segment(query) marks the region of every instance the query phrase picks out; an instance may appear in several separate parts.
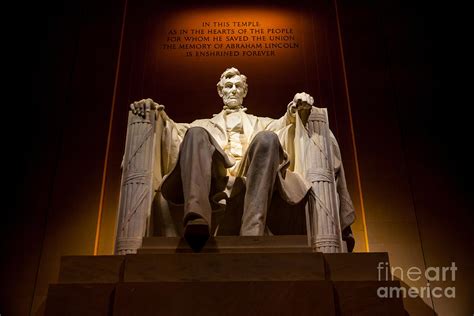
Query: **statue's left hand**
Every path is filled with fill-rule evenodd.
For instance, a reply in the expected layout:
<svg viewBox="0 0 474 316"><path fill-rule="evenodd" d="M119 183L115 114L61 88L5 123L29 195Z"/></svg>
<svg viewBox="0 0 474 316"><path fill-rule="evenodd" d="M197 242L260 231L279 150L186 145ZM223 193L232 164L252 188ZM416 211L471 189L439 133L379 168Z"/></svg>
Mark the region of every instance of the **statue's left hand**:
<svg viewBox="0 0 474 316"><path fill-rule="evenodd" d="M297 111L299 113L301 118L305 121L314 103L314 98L310 95L308 93L302 92L300 93L296 93L293 99L288 105L288 111L293 118L295 116Z"/></svg>

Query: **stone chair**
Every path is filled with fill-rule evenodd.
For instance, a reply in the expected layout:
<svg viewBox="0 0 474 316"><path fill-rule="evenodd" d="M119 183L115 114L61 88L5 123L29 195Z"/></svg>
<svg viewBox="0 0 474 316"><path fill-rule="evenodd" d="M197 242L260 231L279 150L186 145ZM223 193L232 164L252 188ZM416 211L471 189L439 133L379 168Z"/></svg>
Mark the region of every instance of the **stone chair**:
<svg viewBox="0 0 474 316"><path fill-rule="evenodd" d="M161 142L156 140L156 135L161 135L162 126L157 112L151 111L144 116L136 115L129 111L128 124L124 157L122 164L122 176L116 234L115 254L136 253L142 244L142 239L149 236L182 237L182 225L183 209L178 205L174 205L163 198L160 192L155 190L162 179L153 175L161 175L161 157L159 157ZM274 194L267 220L273 234L307 234L308 245L315 251L328 253L347 252L346 243L342 238L339 214L339 199L337 193L333 162L333 149L331 145L327 109L313 107L305 127L312 140L311 168L304 177L312 183L312 190L304 204L281 208L278 194ZM239 209L239 204L243 203L242 199L225 199L226 203L218 203L213 211L211 234L216 235L238 235L241 214L228 209Z"/></svg>

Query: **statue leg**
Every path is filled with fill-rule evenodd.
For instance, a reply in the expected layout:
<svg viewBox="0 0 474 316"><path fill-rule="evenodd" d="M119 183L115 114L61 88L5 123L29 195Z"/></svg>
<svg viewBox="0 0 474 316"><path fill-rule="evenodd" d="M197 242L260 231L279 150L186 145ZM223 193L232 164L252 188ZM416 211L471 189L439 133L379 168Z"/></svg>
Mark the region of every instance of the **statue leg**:
<svg viewBox="0 0 474 316"><path fill-rule="evenodd" d="M267 210L272 197L273 189L277 174L279 165L283 160L283 152L278 137L275 133L268 131L258 132L250 145L247 153L248 167L246 174L246 190L240 235L247 236L262 236L265 230Z"/></svg>
<svg viewBox="0 0 474 316"><path fill-rule="evenodd" d="M222 160L217 157L215 148L210 139L211 135L203 128L199 127L193 127L188 130L181 144L179 162L184 200L184 236L192 248L199 248L203 246L205 242L209 237L209 231L211 223L212 208L209 199L212 185L218 175L217 170L225 169L223 166Z"/></svg>
<svg viewBox="0 0 474 316"><path fill-rule="evenodd" d="M189 129L185 135L180 150L179 162L180 166L184 200L184 225L189 220L198 217L203 218L209 225L211 218L211 206L209 200L209 195L211 188L212 157L215 150L209 139L209 135L205 129L199 127L195 127Z"/></svg>

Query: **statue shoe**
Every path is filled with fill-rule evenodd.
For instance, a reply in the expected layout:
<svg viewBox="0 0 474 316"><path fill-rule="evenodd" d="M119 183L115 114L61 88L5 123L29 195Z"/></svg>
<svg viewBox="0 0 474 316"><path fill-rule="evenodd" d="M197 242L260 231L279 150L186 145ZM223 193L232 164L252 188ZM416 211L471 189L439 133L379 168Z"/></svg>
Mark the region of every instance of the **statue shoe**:
<svg viewBox="0 0 474 316"><path fill-rule="evenodd" d="M185 226L184 231L184 238L192 249L196 252L199 252L204 246L210 236L208 223L204 219L200 218L195 218L197 219L188 220Z"/></svg>

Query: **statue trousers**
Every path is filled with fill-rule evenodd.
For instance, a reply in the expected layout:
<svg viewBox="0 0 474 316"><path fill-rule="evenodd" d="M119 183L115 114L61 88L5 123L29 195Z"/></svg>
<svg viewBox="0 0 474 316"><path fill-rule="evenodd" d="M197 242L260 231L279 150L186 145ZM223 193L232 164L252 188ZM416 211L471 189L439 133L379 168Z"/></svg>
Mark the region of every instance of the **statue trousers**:
<svg viewBox="0 0 474 316"><path fill-rule="evenodd" d="M217 147L217 143L206 129L199 127L192 127L186 133L180 148L179 159L179 165L184 202L184 225L188 220L198 217L205 219L210 226L212 209L211 204L212 196L225 188L228 179L224 165L223 150ZM269 131L261 131L255 135L244 155L241 165L246 167L240 173L245 180L246 185L243 214L241 221L240 235L253 236L260 236L264 234L267 212L272 196L279 166L284 158L284 153L276 134Z"/></svg>

